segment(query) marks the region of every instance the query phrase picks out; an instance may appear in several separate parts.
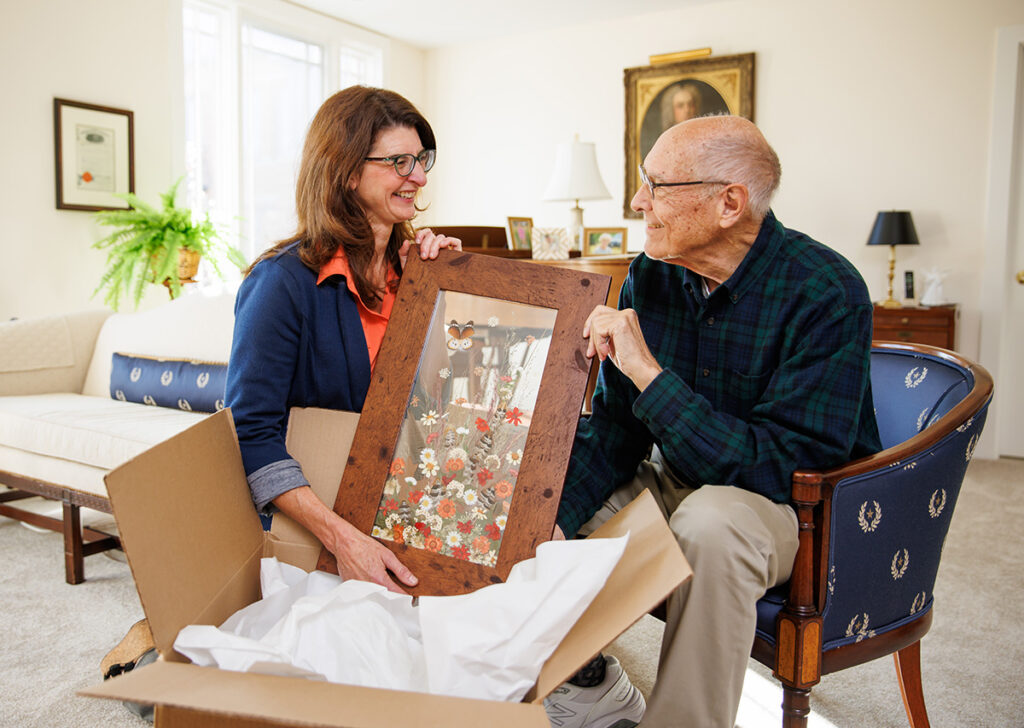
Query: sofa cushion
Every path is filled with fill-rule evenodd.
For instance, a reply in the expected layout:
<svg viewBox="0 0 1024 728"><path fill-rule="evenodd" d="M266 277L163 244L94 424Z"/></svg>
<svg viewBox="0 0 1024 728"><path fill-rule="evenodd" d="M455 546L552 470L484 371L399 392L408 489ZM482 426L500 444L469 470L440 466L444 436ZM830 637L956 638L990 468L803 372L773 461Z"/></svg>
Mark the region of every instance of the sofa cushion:
<svg viewBox="0 0 1024 728"><path fill-rule="evenodd" d="M0 398L0 442L9 447L35 454L63 459L108 470L119 465L203 419L207 415L82 395L59 393Z"/></svg>
<svg viewBox="0 0 1024 728"><path fill-rule="evenodd" d="M173 408L187 411L212 413L224 409L227 363L215 363L133 356L116 353L113 355L110 385L111 398L122 401Z"/></svg>
<svg viewBox="0 0 1024 728"><path fill-rule="evenodd" d="M33 394L47 392L81 392L101 326L111 313L105 310L92 310L57 316L0 322L0 386L0 396Z"/></svg>
<svg viewBox="0 0 1024 728"><path fill-rule="evenodd" d="M106 320L99 334L82 390L82 394L98 397L109 397L111 376L112 357L115 352L129 352L136 355L218 362L225 362L229 360L234 320L234 294L206 295L198 291L187 293L174 300L150 310L136 313L120 313L112 315Z"/></svg>

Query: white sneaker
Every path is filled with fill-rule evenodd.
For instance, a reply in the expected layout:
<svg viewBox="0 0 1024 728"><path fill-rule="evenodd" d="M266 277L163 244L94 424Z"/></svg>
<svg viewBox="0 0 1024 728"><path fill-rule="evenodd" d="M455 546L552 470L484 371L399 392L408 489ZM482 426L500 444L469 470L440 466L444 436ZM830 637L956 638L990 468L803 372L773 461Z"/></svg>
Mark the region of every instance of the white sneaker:
<svg viewBox="0 0 1024 728"><path fill-rule="evenodd" d="M558 728L632 728L638 724L644 715L646 704L642 693L632 684L616 657L606 654L606 674L602 683L593 687L584 688L565 682L545 699L544 704L551 726Z"/></svg>

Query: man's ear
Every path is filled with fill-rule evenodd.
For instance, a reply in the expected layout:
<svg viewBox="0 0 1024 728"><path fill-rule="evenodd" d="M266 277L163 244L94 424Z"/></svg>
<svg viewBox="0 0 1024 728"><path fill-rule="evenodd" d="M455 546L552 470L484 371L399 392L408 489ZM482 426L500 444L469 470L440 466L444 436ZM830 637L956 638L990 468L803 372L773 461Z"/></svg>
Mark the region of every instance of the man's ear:
<svg viewBox="0 0 1024 728"><path fill-rule="evenodd" d="M749 193L745 185L739 184L730 184L719 197L720 215L720 226L724 228L732 227L742 218L747 208L749 197Z"/></svg>

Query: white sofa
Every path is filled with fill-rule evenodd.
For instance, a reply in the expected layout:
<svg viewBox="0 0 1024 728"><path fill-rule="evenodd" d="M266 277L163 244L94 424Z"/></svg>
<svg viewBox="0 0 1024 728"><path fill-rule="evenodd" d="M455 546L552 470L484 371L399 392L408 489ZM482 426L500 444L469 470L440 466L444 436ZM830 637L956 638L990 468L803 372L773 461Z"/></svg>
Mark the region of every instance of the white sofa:
<svg viewBox="0 0 1024 728"><path fill-rule="evenodd" d="M8 488L0 493L0 515L64 533L66 581L77 584L84 580L83 556L120 546L116 536L81 527L81 507L110 513L103 476L113 468L201 420L205 414L115 400L109 392L113 353L227 363L232 336L234 295L192 293L150 311L123 314L95 311L0 323L0 484ZM25 505L24 499L40 496L62 503L63 518L42 515Z"/></svg>

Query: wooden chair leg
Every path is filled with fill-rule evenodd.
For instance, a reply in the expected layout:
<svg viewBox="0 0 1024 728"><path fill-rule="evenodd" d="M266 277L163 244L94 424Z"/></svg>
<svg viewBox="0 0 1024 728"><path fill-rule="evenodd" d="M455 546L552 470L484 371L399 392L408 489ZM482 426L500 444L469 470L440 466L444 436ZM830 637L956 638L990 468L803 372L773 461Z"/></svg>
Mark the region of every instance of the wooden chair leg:
<svg viewBox="0 0 1024 728"><path fill-rule="evenodd" d="M63 530L65 553L65 579L68 584L81 584L84 580L84 563L83 540L81 521L80 506L63 502Z"/></svg>
<svg viewBox="0 0 1024 728"><path fill-rule="evenodd" d="M896 669L903 701L911 728L930 728L922 688L920 661L920 640L893 654Z"/></svg>
<svg viewBox="0 0 1024 728"><path fill-rule="evenodd" d="M802 690L783 685L782 722L782 728L806 728L810 710L809 703L810 689Z"/></svg>

